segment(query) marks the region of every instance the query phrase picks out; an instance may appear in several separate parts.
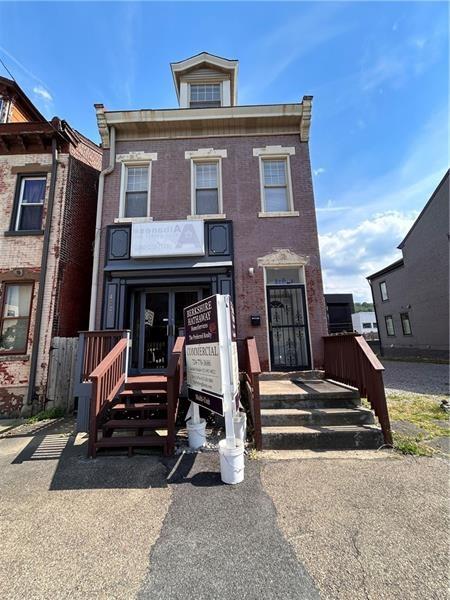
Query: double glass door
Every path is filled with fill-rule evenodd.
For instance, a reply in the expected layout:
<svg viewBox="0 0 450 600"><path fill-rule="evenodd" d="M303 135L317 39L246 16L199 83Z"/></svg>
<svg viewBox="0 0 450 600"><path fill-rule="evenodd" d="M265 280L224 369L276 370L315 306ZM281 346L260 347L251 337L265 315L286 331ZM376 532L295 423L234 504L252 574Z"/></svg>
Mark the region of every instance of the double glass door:
<svg viewBox="0 0 450 600"><path fill-rule="evenodd" d="M183 316L183 309L196 302L202 298L202 288L182 288L178 289L156 288L154 289L140 290L133 292L131 321L132 325L132 356L131 367L134 372L149 372L162 371L166 369L169 357L177 337L183 334L184 321Z"/></svg>

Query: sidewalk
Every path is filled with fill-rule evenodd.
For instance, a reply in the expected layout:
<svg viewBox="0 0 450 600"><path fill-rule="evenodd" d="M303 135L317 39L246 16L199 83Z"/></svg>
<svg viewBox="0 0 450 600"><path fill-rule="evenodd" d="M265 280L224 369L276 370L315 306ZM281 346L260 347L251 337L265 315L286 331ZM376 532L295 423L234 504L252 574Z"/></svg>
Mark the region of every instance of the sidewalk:
<svg viewBox="0 0 450 600"><path fill-rule="evenodd" d="M219 475L219 460L215 451L166 459L156 456L86 458L86 438L72 435L70 420L32 435L19 434L0 439L0 495L2 555L6 568L0 582L0 596L4 599L148 599L236 600L287 599L401 599L445 597L447 580L448 462L435 458L404 458L385 452L304 453L288 460L275 460L264 453L259 460L246 460L246 481L238 486L222 486Z"/></svg>

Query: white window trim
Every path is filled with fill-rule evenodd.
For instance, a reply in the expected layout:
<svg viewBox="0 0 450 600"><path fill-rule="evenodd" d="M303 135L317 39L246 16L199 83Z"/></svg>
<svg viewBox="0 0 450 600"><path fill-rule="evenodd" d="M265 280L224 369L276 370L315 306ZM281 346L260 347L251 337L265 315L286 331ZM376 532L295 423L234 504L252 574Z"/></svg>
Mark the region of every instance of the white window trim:
<svg viewBox="0 0 450 600"><path fill-rule="evenodd" d="M207 81L197 81L187 82L187 108L197 108L195 107L191 107L191 85L215 85L219 84L220 88L220 107L224 107L224 91L223 86L224 80L209 80ZM217 107L211 107L214 108L219 108Z"/></svg>
<svg viewBox="0 0 450 600"><path fill-rule="evenodd" d="M27 203L26 206L44 206L45 202L46 195L47 189L46 190L47 182L47 177L43 176L26 176L21 178L20 189L17 207L17 211L15 227L15 231L27 231L25 230L20 230L19 227L22 210L23 204L23 195L25 186L25 182L31 180L43 180L45 183L45 193L42 202L36 203ZM41 225L40 229L42 229L42 221ZM43 212L41 218L43 218Z"/></svg>
<svg viewBox="0 0 450 600"><path fill-rule="evenodd" d="M121 178L120 191L119 214L118 219L115 219L115 222L138 222L153 221L152 217L150 217L151 201L151 181L152 163L156 158L152 160L120 160L121 164ZM148 179L147 186L148 184L147 197L147 215L144 217L124 217L125 207L125 203L127 183L127 178L128 174L127 171L129 167L138 167L143 166L148 167ZM128 155L117 155L121 158Z"/></svg>
<svg viewBox="0 0 450 600"><path fill-rule="evenodd" d="M295 147L267 146L265 148L253 148L253 156L259 158L260 188L261 210L258 214L258 217L294 217L299 216L299 211L294 210L291 169L290 162L290 156L295 155ZM277 160L284 159L286 162L286 166L288 205L289 209L286 211L269 212L265 210L264 176L263 167L263 160L268 160L272 159Z"/></svg>
<svg viewBox="0 0 450 600"><path fill-rule="evenodd" d="M227 149L221 149L205 148L186 152L185 153L185 159L190 160L191 174L191 214L186 217L189 219L196 219L200 220L211 219L225 219L226 217L223 211L222 176L222 159L227 157ZM219 212L216 214L204 214L200 215L196 214L196 199L195 176L195 165L202 162L217 162L218 166L218 206Z"/></svg>

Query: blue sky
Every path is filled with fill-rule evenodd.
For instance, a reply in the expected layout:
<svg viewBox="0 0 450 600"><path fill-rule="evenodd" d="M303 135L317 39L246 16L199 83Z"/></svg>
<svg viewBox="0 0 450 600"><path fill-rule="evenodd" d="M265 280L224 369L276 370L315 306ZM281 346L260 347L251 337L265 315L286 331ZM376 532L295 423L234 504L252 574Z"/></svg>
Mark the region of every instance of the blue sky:
<svg viewBox="0 0 450 600"><path fill-rule="evenodd" d="M401 256L395 249L448 167L448 5L443 2L356 2L218 3L214 2L147 3L5 3L0 3L0 55L25 91L47 117L58 115L98 142L93 103L102 102L109 109L176 107L176 100L169 64L204 50L229 58L239 58L239 103L244 104L296 102L305 94L314 95L312 132L310 144L325 286L328 292L353 292L356 300L370 299L370 291L364 277Z"/></svg>

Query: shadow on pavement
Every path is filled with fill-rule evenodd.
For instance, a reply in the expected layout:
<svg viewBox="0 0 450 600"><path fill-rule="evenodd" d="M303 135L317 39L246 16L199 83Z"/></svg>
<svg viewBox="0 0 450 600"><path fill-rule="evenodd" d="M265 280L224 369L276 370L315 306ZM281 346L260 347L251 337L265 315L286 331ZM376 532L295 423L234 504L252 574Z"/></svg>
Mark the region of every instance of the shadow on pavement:
<svg viewBox="0 0 450 600"><path fill-rule="evenodd" d="M167 487L167 467L159 454L137 454L131 458L120 455L107 455L92 459L87 458L87 438L77 437L74 432L73 421L67 420L63 422L55 422L28 432L18 432L18 435L8 437L30 437L29 441L10 463L19 467L27 463L46 461L55 461L55 468L50 485L49 490L116 489L136 489L163 488Z"/></svg>
<svg viewBox="0 0 450 600"><path fill-rule="evenodd" d="M168 484L189 484L198 487L207 487L220 486L224 485L221 480L220 476L220 472L206 471L198 472L190 476L190 474L194 467L199 454L195 453L186 453L176 458L167 460L167 465L170 470L167 480Z"/></svg>

